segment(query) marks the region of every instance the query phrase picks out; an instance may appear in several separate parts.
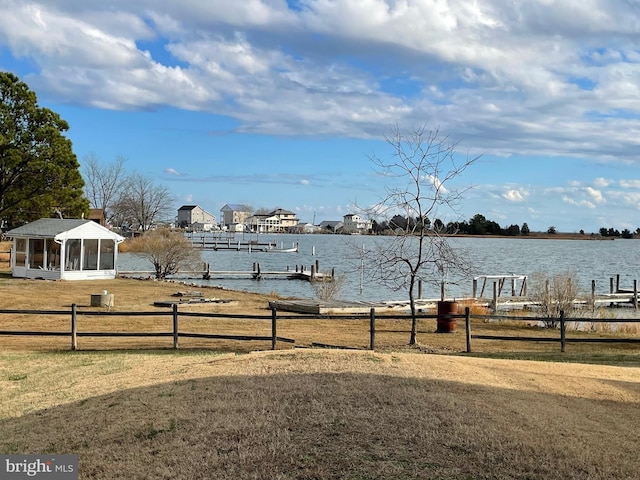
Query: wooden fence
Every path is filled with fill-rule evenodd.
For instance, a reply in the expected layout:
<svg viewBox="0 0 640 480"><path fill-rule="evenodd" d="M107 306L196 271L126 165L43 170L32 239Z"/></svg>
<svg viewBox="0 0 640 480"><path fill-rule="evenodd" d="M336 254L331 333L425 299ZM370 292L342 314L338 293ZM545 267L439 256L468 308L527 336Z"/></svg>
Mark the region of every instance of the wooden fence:
<svg viewBox="0 0 640 480"><path fill-rule="evenodd" d="M295 339L278 336L278 320L329 320L344 321L355 320L362 321L368 319L368 350L376 350L376 319L410 321L411 317L406 314L385 315L377 317L374 307L370 311L368 317L361 315L288 315L279 317L275 308L271 310L271 315L246 315L191 312L179 312L177 303L173 305L171 311L118 312L114 311L80 311L74 303L69 310L20 310L0 309L0 320L3 315L66 316L70 318L69 331L0 330L0 336L44 336L69 337L71 350L78 350L78 337L171 337L173 349L179 349L180 338L217 339L244 341L271 341L271 350L277 349L278 342L295 345ZM571 318L567 320L562 312L557 320L559 327L557 336L517 336L473 334L470 311L467 306L464 314L418 314L420 320L427 319L446 320L459 319L464 321L466 352L472 353L472 340L518 341L529 342L557 342L560 346L560 351L565 352L567 343L640 343L640 338L601 338L567 337L567 322L602 323L640 323L640 318L616 318L612 319L590 318ZM159 332L97 331L92 332L78 331L78 318L82 316L151 317L171 317L172 327L170 331ZM271 335L234 335L230 334L185 332L180 330L180 317L218 318L244 320L271 320ZM486 321L507 321L548 322L549 318L488 315L473 315L474 319ZM363 349L360 347L313 342L313 347L352 349ZM546 333L555 330L545 329Z"/></svg>

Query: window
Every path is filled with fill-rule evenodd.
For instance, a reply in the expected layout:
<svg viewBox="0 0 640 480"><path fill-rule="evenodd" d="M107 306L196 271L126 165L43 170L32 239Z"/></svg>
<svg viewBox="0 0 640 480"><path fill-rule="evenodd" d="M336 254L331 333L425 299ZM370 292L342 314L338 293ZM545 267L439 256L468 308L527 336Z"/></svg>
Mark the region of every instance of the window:
<svg viewBox="0 0 640 480"><path fill-rule="evenodd" d="M82 267L83 270L97 270L98 266L98 239L84 239L84 255Z"/></svg>
<svg viewBox="0 0 640 480"><path fill-rule="evenodd" d="M18 238L16 241L15 265L19 267L26 267L26 251L27 243L26 239L22 238Z"/></svg>
<svg viewBox="0 0 640 480"><path fill-rule="evenodd" d="M43 268L45 267L44 262L44 239L29 239L28 258L28 268L34 269Z"/></svg>
<svg viewBox="0 0 640 480"><path fill-rule="evenodd" d="M66 242L66 270L80 270L81 248L82 241L79 239L71 239Z"/></svg>
<svg viewBox="0 0 640 480"><path fill-rule="evenodd" d="M58 270L60 267L60 245L52 239L48 239L46 242L47 264L48 269L53 270Z"/></svg>
<svg viewBox="0 0 640 480"><path fill-rule="evenodd" d="M100 263L99 270L114 270L115 250L115 241L106 239L102 239L100 242Z"/></svg>

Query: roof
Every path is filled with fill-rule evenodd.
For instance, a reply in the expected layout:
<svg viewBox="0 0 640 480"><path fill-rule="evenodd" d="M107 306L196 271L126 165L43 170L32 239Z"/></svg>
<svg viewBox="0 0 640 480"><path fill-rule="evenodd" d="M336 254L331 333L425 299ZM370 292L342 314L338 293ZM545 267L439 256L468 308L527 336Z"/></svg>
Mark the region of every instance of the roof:
<svg viewBox="0 0 640 480"><path fill-rule="evenodd" d="M194 209L198 207L198 205L182 205L178 210L178 211L182 210L186 210L189 211Z"/></svg>
<svg viewBox="0 0 640 480"><path fill-rule="evenodd" d="M251 212L252 208L246 205L240 204L226 204L226 205L222 207L221 211L232 211Z"/></svg>
<svg viewBox="0 0 640 480"><path fill-rule="evenodd" d="M51 238L61 233L78 227L93 221L86 219L40 219L9 231L5 234L10 237L25 236Z"/></svg>
<svg viewBox="0 0 640 480"><path fill-rule="evenodd" d="M270 213L270 215L295 215L295 213L290 211L279 208Z"/></svg>
<svg viewBox="0 0 640 480"><path fill-rule="evenodd" d="M11 230L6 233L7 236L12 237L47 238L65 237L63 233L79 229L84 232L83 238L112 238L117 241L123 241L122 237L93 221L86 219L67 219L43 218L17 228Z"/></svg>

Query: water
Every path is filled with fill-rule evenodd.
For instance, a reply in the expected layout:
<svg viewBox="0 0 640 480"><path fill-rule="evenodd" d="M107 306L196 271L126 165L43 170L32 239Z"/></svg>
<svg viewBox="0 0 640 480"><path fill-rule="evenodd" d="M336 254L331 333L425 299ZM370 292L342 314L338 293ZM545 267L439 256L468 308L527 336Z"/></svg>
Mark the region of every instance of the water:
<svg viewBox="0 0 640 480"><path fill-rule="evenodd" d="M452 238L449 243L473 265L469 273L458 279L453 271L448 276L447 297L471 296L474 276L511 274L531 276L535 271L550 275L571 271L576 273L582 293L590 293L592 280L596 280L596 293L609 293L609 278L619 275L621 287L632 288L640 250L640 241L620 239L614 241L582 240L559 240L492 238ZM388 237L328 235L264 235L259 237L260 242L274 242L280 247L288 248L299 243L299 253L281 253L234 251L202 251L203 262L211 263L211 271L251 271L254 262L259 263L262 271L276 271L295 270L296 266L308 269L318 261L320 272L329 272L334 268L336 276L343 278L344 283L338 296L346 300L406 300L406 290L395 291L372 280L371 253L380 242L389 242ZM194 280L198 284L219 286L229 289L266 293L276 292L281 296L313 299L316 295L311 283L303 281L265 278L259 281L248 279L230 279ZM133 254L123 253L118 258L118 270L151 270L151 263ZM423 284L423 298L439 298L439 278L433 278L433 284ZM256 239L256 235L242 237L239 233L235 240L245 242Z"/></svg>

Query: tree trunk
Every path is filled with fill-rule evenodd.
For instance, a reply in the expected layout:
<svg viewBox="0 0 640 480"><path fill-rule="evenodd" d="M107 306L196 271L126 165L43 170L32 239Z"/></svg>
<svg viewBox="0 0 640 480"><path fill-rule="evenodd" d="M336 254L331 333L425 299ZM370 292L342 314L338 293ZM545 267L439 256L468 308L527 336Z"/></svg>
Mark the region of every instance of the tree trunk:
<svg viewBox="0 0 640 480"><path fill-rule="evenodd" d="M414 287L415 281L412 276L409 287L409 298L411 317L411 329L409 345L416 345L417 341L417 321L415 301L414 294Z"/></svg>

